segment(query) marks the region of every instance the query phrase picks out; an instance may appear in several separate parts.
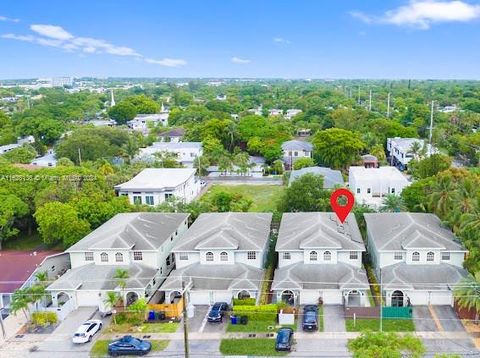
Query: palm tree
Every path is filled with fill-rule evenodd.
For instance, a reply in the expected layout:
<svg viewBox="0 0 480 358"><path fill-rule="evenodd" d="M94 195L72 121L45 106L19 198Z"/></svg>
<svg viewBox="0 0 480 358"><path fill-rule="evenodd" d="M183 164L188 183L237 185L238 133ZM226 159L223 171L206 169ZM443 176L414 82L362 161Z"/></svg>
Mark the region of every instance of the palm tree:
<svg viewBox="0 0 480 358"><path fill-rule="evenodd" d="M417 141L414 141L410 147L409 153L413 154L415 160L418 160L419 158L420 152L422 147L420 143Z"/></svg>
<svg viewBox="0 0 480 358"><path fill-rule="evenodd" d="M122 269L116 269L115 273L113 277L116 281L117 285L120 289L122 293L122 300L124 303L124 307L126 307L126 300L124 296L124 291L126 287L127 281L129 277L129 275L128 270Z"/></svg>
<svg viewBox="0 0 480 358"><path fill-rule="evenodd" d="M469 212L462 214L460 218L460 228L461 232L467 236L474 235L472 236L478 235L480 228L480 199L477 199L477 203L476 207Z"/></svg>
<svg viewBox="0 0 480 358"><path fill-rule="evenodd" d="M112 291L108 291L106 296L104 300L105 305L111 308L112 310L112 316L114 323L115 325L116 323L116 318L114 310L115 307L119 302L121 298L117 293Z"/></svg>
<svg viewBox="0 0 480 358"><path fill-rule="evenodd" d="M461 308L470 309L475 309L476 313L475 317L475 321L478 321L479 317L480 307L480 272L478 272L474 275L475 276L471 275L465 278L458 284L454 290L454 295L458 303Z"/></svg>
<svg viewBox="0 0 480 358"><path fill-rule="evenodd" d="M402 198L393 194L389 194L383 198L382 203L382 207L379 209L383 212L398 212L405 211L406 207L404 203Z"/></svg>
<svg viewBox="0 0 480 358"><path fill-rule="evenodd" d="M436 214L443 218L448 214L453 205L456 193L451 176L441 176L440 178L433 188L432 193L429 199L429 205L433 210Z"/></svg>
<svg viewBox="0 0 480 358"><path fill-rule="evenodd" d="M139 147L137 141L136 142L135 138L130 136L128 139L128 140L124 145L123 150L126 155L128 159L128 163L130 163L133 158L137 153L139 149Z"/></svg>
<svg viewBox="0 0 480 358"><path fill-rule="evenodd" d="M28 312L29 298L29 292L25 289L18 289L13 293L12 298L10 304L10 311L14 314L21 310L24 314L27 320L29 319L27 312Z"/></svg>

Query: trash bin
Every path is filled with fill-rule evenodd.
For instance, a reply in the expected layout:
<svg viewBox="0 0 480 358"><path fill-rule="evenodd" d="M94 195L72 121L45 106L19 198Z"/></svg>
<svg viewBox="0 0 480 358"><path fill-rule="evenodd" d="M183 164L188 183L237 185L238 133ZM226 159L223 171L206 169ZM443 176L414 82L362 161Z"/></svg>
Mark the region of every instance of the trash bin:
<svg viewBox="0 0 480 358"><path fill-rule="evenodd" d="M248 323L248 316L242 316L240 319L240 324L245 325L249 324Z"/></svg>
<svg viewBox="0 0 480 358"><path fill-rule="evenodd" d="M232 325L236 325L237 323L237 317L233 315L230 317L231 323Z"/></svg>
<svg viewBox="0 0 480 358"><path fill-rule="evenodd" d="M162 321L166 319L166 315L164 311L161 311L157 312L157 320L158 320Z"/></svg>
<svg viewBox="0 0 480 358"><path fill-rule="evenodd" d="M149 311L148 316L148 321L154 321L155 319L155 311Z"/></svg>

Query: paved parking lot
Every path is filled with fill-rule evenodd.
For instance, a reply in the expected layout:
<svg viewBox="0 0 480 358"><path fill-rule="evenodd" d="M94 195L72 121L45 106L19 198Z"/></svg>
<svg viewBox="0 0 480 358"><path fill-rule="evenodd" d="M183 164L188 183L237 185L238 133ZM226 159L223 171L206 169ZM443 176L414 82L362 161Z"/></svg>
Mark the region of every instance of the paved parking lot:
<svg viewBox="0 0 480 358"><path fill-rule="evenodd" d="M432 306L442 326L444 331L454 331L458 332L465 331L464 327L460 320L457 316L454 310L451 306L443 306Z"/></svg>
<svg viewBox="0 0 480 358"><path fill-rule="evenodd" d="M428 307L429 306L415 306L413 309L413 319L415 326L416 331L424 332L431 331L437 331L437 327Z"/></svg>

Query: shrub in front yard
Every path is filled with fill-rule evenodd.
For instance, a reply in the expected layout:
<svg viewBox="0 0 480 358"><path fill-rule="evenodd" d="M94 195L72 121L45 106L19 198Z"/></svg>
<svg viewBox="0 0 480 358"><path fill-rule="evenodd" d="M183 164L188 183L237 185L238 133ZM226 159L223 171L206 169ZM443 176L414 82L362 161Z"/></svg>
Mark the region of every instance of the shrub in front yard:
<svg viewBox="0 0 480 358"><path fill-rule="evenodd" d="M233 299L233 306L254 306L256 303L256 299L254 298L245 298L243 299Z"/></svg>
<svg viewBox="0 0 480 358"><path fill-rule="evenodd" d="M269 305L247 306L233 306L233 314L237 316L247 316L249 320L264 321L276 321L277 317L277 311L278 309L276 304L267 304Z"/></svg>
<svg viewBox="0 0 480 358"><path fill-rule="evenodd" d="M395 333L377 332L365 332L359 337L348 342L348 348L353 354L353 358L376 357L400 358L406 356L417 358L422 357L425 352L425 348L420 338L409 335L402 336Z"/></svg>
<svg viewBox="0 0 480 358"><path fill-rule="evenodd" d="M56 324L58 322L58 318L56 313L54 312L50 312L44 311L46 312L33 312L31 316L32 323L37 326L41 326L44 327L50 325Z"/></svg>

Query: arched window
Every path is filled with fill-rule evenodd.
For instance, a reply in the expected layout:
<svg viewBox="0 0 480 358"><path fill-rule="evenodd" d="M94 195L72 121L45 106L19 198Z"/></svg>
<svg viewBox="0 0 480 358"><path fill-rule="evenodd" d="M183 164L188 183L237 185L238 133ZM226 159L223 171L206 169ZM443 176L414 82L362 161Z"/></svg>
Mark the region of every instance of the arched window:
<svg viewBox="0 0 480 358"><path fill-rule="evenodd" d="M212 252L207 252L206 255L206 261L210 261L208 262L214 261L214 256Z"/></svg>
<svg viewBox="0 0 480 358"><path fill-rule="evenodd" d="M118 252L115 255L115 261L118 262L123 262L123 254Z"/></svg>
<svg viewBox="0 0 480 358"><path fill-rule="evenodd" d="M417 262L420 261L420 256L419 252L413 252L412 256L412 260L413 262Z"/></svg>
<svg viewBox="0 0 480 358"><path fill-rule="evenodd" d="M220 255L220 261L228 261L228 253L226 252L221 252Z"/></svg>
<svg viewBox="0 0 480 358"><path fill-rule="evenodd" d="M323 255L324 262L325 261L331 261L331 252L329 251L325 251Z"/></svg>
<svg viewBox="0 0 480 358"><path fill-rule="evenodd" d="M434 253L432 252L428 252L427 255L427 261L429 262L433 262L434 260Z"/></svg>
<svg viewBox="0 0 480 358"><path fill-rule="evenodd" d="M104 252L102 253L101 254L101 262L106 262L110 261L108 259L108 254Z"/></svg>
<svg viewBox="0 0 480 358"><path fill-rule="evenodd" d="M317 261L317 258L318 256L316 251L311 251L310 254L310 261Z"/></svg>

